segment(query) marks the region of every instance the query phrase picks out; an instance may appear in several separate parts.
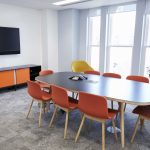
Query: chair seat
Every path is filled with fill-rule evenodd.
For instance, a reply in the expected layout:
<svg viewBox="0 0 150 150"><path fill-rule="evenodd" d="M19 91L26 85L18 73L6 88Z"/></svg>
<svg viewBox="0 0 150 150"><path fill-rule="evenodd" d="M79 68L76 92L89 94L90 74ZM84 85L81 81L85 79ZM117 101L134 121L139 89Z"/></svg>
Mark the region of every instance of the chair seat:
<svg viewBox="0 0 150 150"><path fill-rule="evenodd" d="M150 105L146 106L137 106L133 111L133 113L144 116L150 118Z"/></svg>
<svg viewBox="0 0 150 150"><path fill-rule="evenodd" d="M69 105L70 109L76 109L78 106L78 100L75 99L71 97L69 97Z"/></svg>
<svg viewBox="0 0 150 150"><path fill-rule="evenodd" d="M111 119L115 117L115 116L119 111L120 110L108 109L108 115L109 119Z"/></svg>
<svg viewBox="0 0 150 150"><path fill-rule="evenodd" d="M119 111L117 110L112 109L108 109L108 118L104 117L99 118L99 117L95 115L95 116L92 115L88 113L86 113L87 115L92 117L96 119L104 119L105 120L114 118L115 116Z"/></svg>
<svg viewBox="0 0 150 150"><path fill-rule="evenodd" d="M45 101L50 101L52 99L52 95L50 93L42 91L42 100Z"/></svg>

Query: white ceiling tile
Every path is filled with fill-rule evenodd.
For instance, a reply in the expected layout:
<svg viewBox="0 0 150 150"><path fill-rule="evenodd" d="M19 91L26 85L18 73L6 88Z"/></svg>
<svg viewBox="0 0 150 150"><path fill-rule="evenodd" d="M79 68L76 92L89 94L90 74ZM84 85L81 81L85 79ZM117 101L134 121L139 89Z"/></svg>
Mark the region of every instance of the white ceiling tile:
<svg viewBox="0 0 150 150"><path fill-rule="evenodd" d="M17 5L17 6L33 8L38 9L50 9L48 8L55 9L65 9L72 8L79 9L83 9L95 7L101 6L114 4L118 4L128 2L135 1L137 0L90 0L92 1L87 0L87 2L85 1L80 3L64 6L56 6L51 3L57 2L62 0L0 0L0 3L12 5Z"/></svg>

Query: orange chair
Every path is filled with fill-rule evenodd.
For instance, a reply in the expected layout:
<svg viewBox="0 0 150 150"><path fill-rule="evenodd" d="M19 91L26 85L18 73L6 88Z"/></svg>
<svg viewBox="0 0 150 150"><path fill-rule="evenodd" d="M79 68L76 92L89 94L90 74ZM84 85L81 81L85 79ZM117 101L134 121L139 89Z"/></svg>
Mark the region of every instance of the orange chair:
<svg viewBox="0 0 150 150"><path fill-rule="evenodd" d="M114 73L104 73L103 76L106 77L121 78L121 75Z"/></svg>
<svg viewBox="0 0 150 150"><path fill-rule="evenodd" d="M84 71L84 75L85 74L98 75L100 75L100 72L99 71L91 70L87 70L89 71ZM78 92L75 97L76 100L78 97Z"/></svg>
<svg viewBox="0 0 150 150"><path fill-rule="evenodd" d="M104 73L103 76L106 77L119 78L121 79L121 75L120 74L112 73ZM111 107L113 110L113 101L111 101ZM120 110L120 103L118 103L119 107Z"/></svg>
<svg viewBox="0 0 150 150"><path fill-rule="evenodd" d="M127 76L126 79L129 80L140 82L149 83L149 79L147 77L134 75L129 75L131 76ZM126 108L126 103L124 109L125 111Z"/></svg>
<svg viewBox="0 0 150 150"><path fill-rule="evenodd" d="M87 74L100 75L100 72L98 71L93 71L95 70L91 71L86 71L83 73Z"/></svg>
<svg viewBox="0 0 150 150"><path fill-rule="evenodd" d="M55 73L51 70L43 70L39 72L40 77L41 76L48 75ZM44 88L50 90L50 85L46 84L47 83L37 82L39 83L41 88L44 89Z"/></svg>
<svg viewBox="0 0 150 150"><path fill-rule="evenodd" d="M41 125L41 123L42 109L45 102L51 101L51 94L46 92L42 91L39 84L35 82L31 81L27 81L28 88L28 92L31 97L32 97L32 101L30 105L29 110L26 117L27 119L29 115L34 101L35 100L40 103L40 107L39 122L39 128Z"/></svg>
<svg viewBox="0 0 150 150"><path fill-rule="evenodd" d="M52 96L53 102L55 107L53 115L49 125L49 127L51 127L56 114L58 108L59 108L66 112L66 119L65 124L64 135L64 139L66 139L67 132L68 120L69 116L69 112L77 108L78 104L77 102L79 101L73 99L73 98L68 97L67 91L64 89L60 87L56 86L53 85L52 88Z"/></svg>
<svg viewBox="0 0 150 150"><path fill-rule="evenodd" d="M150 106L137 106L133 111L133 113L140 115L139 116L136 123L133 134L131 140L131 142L132 144L136 133L139 121L141 121L141 130L144 123L144 119L148 119L149 118L150 120L150 114L149 116L150 112ZM131 80L139 82L149 83L149 79L147 77L134 75L131 75L126 77L127 80ZM125 107L126 109L126 104Z"/></svg>
<svg viewBox="0 0 150 150"><path fill-rule="evenodd" d="M114 129L114 133L116 141L118 140L115 125L114 118L116 115L118 111L110 109L107 108L107 101L104 97L100 96L98 96L91 94L80 92L79 95L79 100L78 107L80 111L84 113L83 116L81 123L76 136L75 138L75 142L77 142L80 132L84 123L86 117L87 118L96 121L101 122L102 124L102 150L106 149L105 148L105 122L108 120L112 120L112 124Z"/></svg>
<svg viewBox="0 0 150 150"><path fill-rule="evenodd" d="M131 80L140 82L149 83L149 79L147 77L141 76L131 75L126 77L127 80Z"/></svg>
<svg viewBox="0 0 150 150"><path fill-rule="evenodd" d="M39 74L40 76L45 75L53 74L55 72L52 70L43 70L39 72Z"/></svg>
<svg viewBox="0 0 150 150"><path fill-rule="evenodd" d="M133 143L134 138L137 131L138 125L140 121L140 119L141 121L142 119L144 124L144 120L149 120L150 120L150 105L146 106L137 106L133 111L133 113L138 114L138 117L134 130L131 140L131 143ZM142 125L141 128L142 130Z"/></svg>

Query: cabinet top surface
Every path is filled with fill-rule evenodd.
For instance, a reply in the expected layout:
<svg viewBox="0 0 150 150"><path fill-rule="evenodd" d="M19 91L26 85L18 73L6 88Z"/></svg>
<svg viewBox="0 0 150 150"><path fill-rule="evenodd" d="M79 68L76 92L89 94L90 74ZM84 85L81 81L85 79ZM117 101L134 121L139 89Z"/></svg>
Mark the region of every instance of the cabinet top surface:
<svg viewBox="0 0 150 150"><path fill-rule="evenodd" d="M26 65L21 65L8 67L4 67L0 68L0 71L6 71L11 70L20 69L27 68L40 66L41 65L28 64Z"/></svg>

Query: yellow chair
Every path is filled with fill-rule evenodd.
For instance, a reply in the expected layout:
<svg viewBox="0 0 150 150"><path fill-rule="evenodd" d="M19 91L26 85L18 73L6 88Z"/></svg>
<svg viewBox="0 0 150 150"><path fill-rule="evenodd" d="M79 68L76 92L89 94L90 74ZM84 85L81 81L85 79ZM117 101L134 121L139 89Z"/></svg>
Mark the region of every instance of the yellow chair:
<svg viewBox="0 0 150 150"><path fill-rule="evenodd" d="M82 60L75 60L74 62L73 60L71 67L73 72L79 72L92 71L94 70L86 61Z"/></svg>

